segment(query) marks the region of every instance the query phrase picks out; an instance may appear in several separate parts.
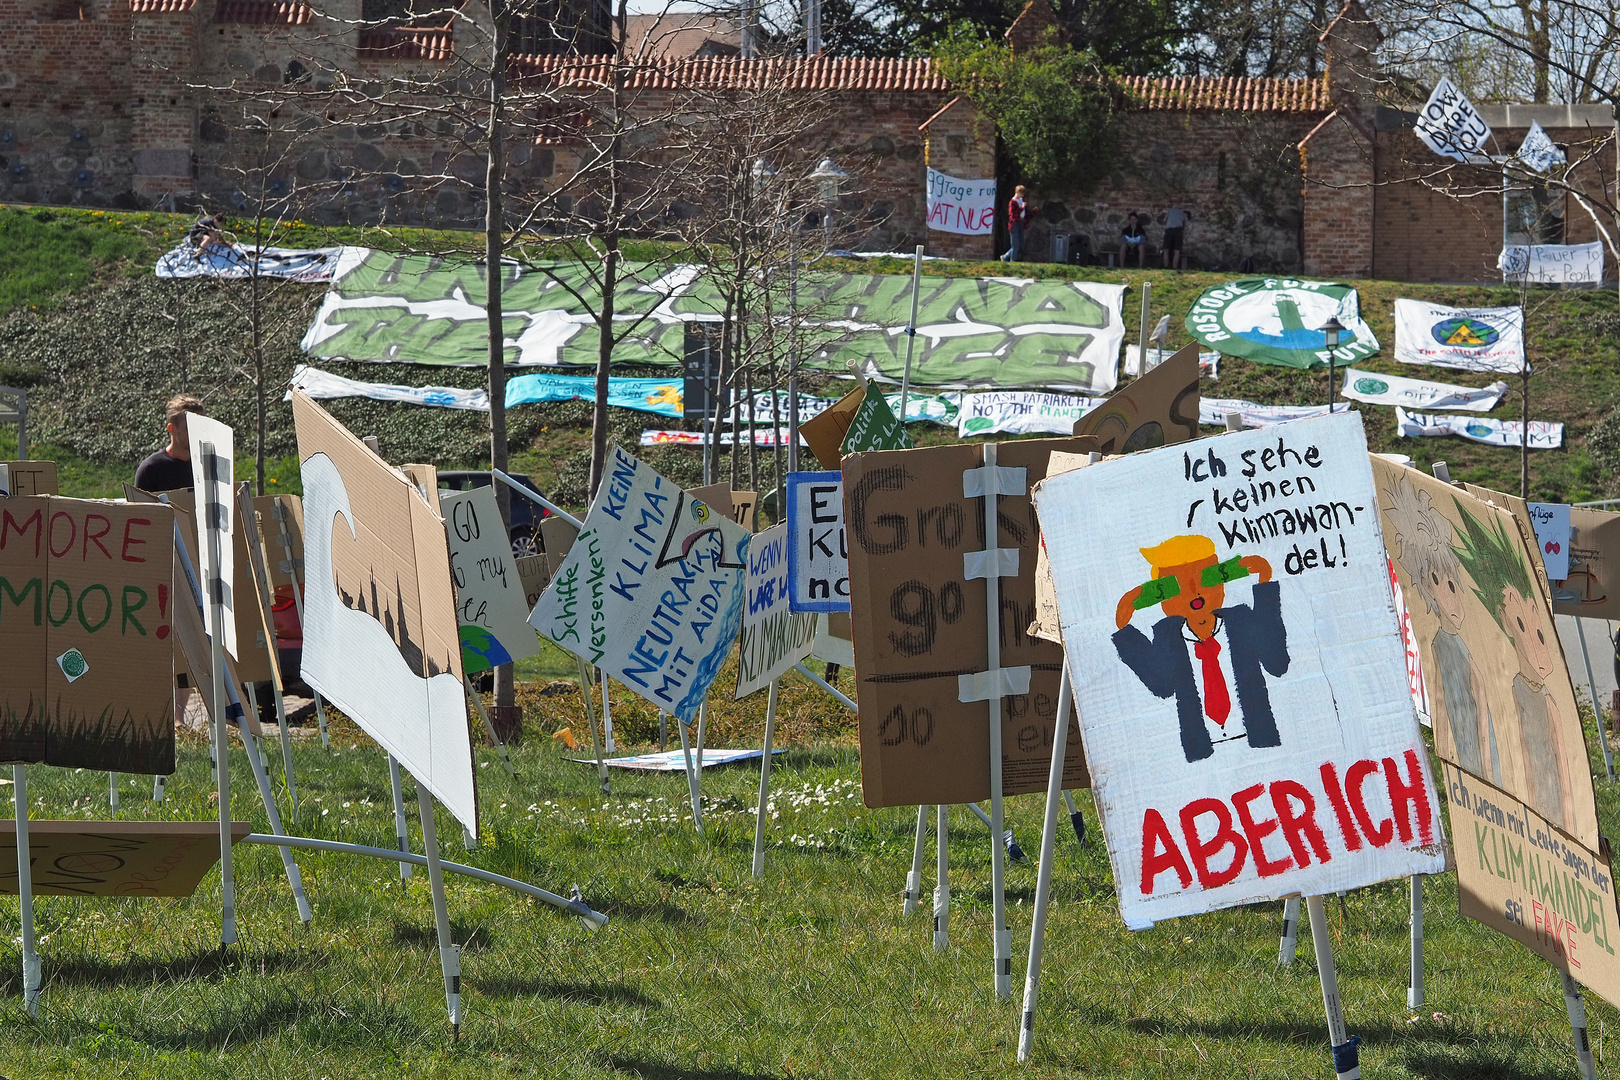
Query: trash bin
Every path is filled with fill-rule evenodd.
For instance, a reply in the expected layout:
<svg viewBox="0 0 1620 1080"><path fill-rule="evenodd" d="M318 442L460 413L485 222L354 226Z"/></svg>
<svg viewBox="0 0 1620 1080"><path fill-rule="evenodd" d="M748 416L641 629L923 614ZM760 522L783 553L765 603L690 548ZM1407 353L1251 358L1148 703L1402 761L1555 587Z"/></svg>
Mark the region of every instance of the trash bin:
<svg viewBox="0 0 1620 1080"><path fill-rule="evenodd" d="M1068 262L1070 239L1068 234L1053 234L1052 239L1051 262L1062 264Z"/></svg>

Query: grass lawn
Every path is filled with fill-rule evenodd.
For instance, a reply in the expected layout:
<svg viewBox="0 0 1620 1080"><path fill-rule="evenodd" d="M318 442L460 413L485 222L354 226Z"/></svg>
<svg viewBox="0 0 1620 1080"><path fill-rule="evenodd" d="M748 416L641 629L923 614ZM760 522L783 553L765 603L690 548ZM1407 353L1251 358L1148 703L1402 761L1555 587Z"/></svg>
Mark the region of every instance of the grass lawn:
<svg viewBox="0 0 1620 1080"><path fill-rule="evenodd" d="M525 686L531 738L514 753L520 776L511 781L488 750L477 755L484 838L466 853L448 816L437 820L445 855L565 893L574 883L612 922L601 932L492 885L448 878L455 941L462 944L465 1017L459 1043L449 1037L425 875L402 887L393 864L338 855L298 854L316 922L302 930L274 850L236 848L240 945L218 954L218 876L182 901L45 899L37 903L47 985L38 1022L20 1004L14 905L0 905L7 943L0 951L0 1071L8 1076L253 1077L496 1076L697 1078L1023 1076L1301 1077L1330 1075L1326 1033L1308 934L1292 968L1276 968L1279 906L1263 905L1168 922L1136 935L1123 930L1091 800L1080 797L1094 840L1080 849L1066 824L1060 834L1034 1062L1015 1065L1017 1006L992 996L988 834L962 810L953 814L951 950L931 950L928 915L900 916L916 811L861 807L858 764L844 718L794 676L790 707L820 719L822 742L794 745L774 770L772 828L764 880L749 876L757 768L717 768L705 777L707 836L693 834L683 776L615 775L612 796L598 793L594 769L571 763L546 732L579 711L575 693ZM1346 1013L1368 1077L1549 1077L1574 1075L1568 1025L1553 969L1456 912L1455 877L1431 879L1427 911L1427 1003L1415 1019L1405 1006L1406 890L1402 881L1355 893L1327 907ZM329 753L306 737L295 753L302 803L287 825L299 834L391 847L392 815L384 754L341 719ZM208 818L213 812L206 747L188 736L164 806L151 804L146 777L124 777L122 817ZM106 816L106 776L36 767L29 775L35 817ZM1019 992L1036 877L1032 862L1008 868L1009 914L1015 938L1015 997ZM757 745L763 694L735 710L711 745ZM1008 816L1026 851L1036 851L1042 798L1009 799ZM234 753L235 813L265 827L243 754ZM1620 1015L1588 994L1593 1044L1604 1062ZM1608 831L1620 813L1615 788L1602 786L1598 804ZM623 740L646 718L615 699Z"/></svg>

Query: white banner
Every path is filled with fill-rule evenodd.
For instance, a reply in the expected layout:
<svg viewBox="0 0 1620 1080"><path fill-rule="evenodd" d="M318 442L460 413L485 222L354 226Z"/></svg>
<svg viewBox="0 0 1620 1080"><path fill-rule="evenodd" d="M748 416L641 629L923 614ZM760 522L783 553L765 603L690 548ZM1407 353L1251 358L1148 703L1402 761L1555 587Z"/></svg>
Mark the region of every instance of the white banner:
<svg viewBox="0 0 1620 1080"><path fill-rule="evenodd" d="M1142 373L1142 348L1135 344L1126 344L1122 368L1125 375L1138 378ZM1200 377L1219 379L1218 369L1221 353L1213 351L1199 352L1198 360ZM1176 350L1164 348L1149 347L1147 351L1147 370L1150 370L1171 357Z"/></svg>
<svg viewBox="0 0 1620 1080"><path fill-rule="evenodd" d="M958 436L962 438L997 433L1031 433L1046 432L1070 435L1075 422L1098 405L1101 399L1033 391L999 391L995 392L964 394L957 418Z"/></svg>
<svg viewBox="0 0 1620 1080"><path fill-rule="evenodd" d="M786 524L789 532L788 561L790 607L793 612L834 612L850 610L850 590L847 540L845 535L842 474L837 471L788 473Z"/></svg>
<svg viewBox="0 0 1620 1080"><path fill-rule="evenodd" d="M1523 444L1522 425L1520 421L1507 421L1489 418L1413 412L1397 407L1396 413L1398 434L1402 437L1433 437L1456 435L1483 444L1518 447ZM1532 421L1529 426L1529 449L1553 449L1562 446L1563 423L1545 422Z"/></svg>
<svg viewBox="0 0 1620 1080"><path fill-rule="evenodd" d="M473 674L532 656L540 651L539 639L526 620L529 610L524 588L513 562L512 550L491 485L443 497L440 504L447 531L451 570L456 589L457 622L464 673Z"/></svg>
<svg viewBox="0 0 1620 1080"><path fill-rule="evenodd" d="M739 700L768 686L772 681L809 655L815 634L816 615L792 613L789 604L787 525L783 522L753 536L750 541L744 620L739 640L738 682L735 699Z"/></svg>
<svg viewBox="0 0 1620 1080"><path fill-rule="evenodd" d="M1520 373L1525 365L1522 307L1458 308L1410 299L1396 299L1395 304L1396 343L1395 359L1405 363L1447 367L1483 372Z"/></svg>
<svg viewBox="0 0 1620 1080"><path fill-rule="evenodd" d="M419 387L359 381L340 376L305 365L298 365L295 369L283 400L290 401L294 387L315 399L332 399L352 397L483 412L489 412L487 392L483 389L468 389L434 386Z"/></svg>
<svg viewBox="0 0 1620 1080"><path fill-rule="evenodd" d="M1536 541L1548 578L1553 581L1562 581L1569 578L1571 518L1571 508L1569 504L1560 504L1529 502L1527 506L1532 520Z"/></svg>
<svg viewBox="0 0 1620 1080"><path fill-rule="evenodd" d="M1436 154L1460 161L1477 163L1488 159L1487 144L1491 137L1491 129L1466 96L1444 76L1436 86L1417 117L1415 132Z"/></svg>
<svg viewBox="0 0 1620 1080"><path fill-rule="evenodd" d="M1484 388L1473 388L1413 379L1350 368L1346 370L1341 396L1364 403L1413 408L1487 412L1494 408L1508 388L1507 382L1497 381Z"/></svg>
<svg viewBox="0 0 1620 1080"><path fill-rule="evenodd" d="M927 227L932 230L965 235L989 235L994 231L996 192L996 179L974 180L957 178L929 167L927 171Z"/></svg>
<svg viewBox="0 0 1620 1080"><path fill-rule="evenodd" d="M707 433L700 431L686 431L675 429L644 429L640 435L640 445L644 447L659 446L707 446L711 441ZM766 427L755 429L753 443L757 446L775 446L779 440L784 446L789 440L789 428L774 429ZM738 439L730 430L721 432L719 440L722 446L733 445ZM749 437L745 426L740 435L740 441L746 445ZM801 436L800 445L808 445Z"/></svg>
<svg viewBox="0 0 1620 1080"><path fill-rule="evenodd" d="M199 559L198 571L204 596L203 610L207 631L211 638L220 633L224 649L234 658L239 658L234 599L232 587L235 580L233 539L235 508L233 478L234 432L228 425L193 412L186 419L196 512ZM209 599L216 595L221 598L222 623L216 625L213 606ZM218 564L214 562L215 547L210 538L217 532Z"/></svg>
<svg viewBox="0 0 1620 1080"><path fill-rule="evenodd" d="M1234 412L1242 413L1245 428L1259 428L1294 420L1328 415L1328 405L1263 405L1239 399L1227 399L1200 397L1200 425L1224 427L1226 414ZM1350 410L1348 402L1336 402L1333 407L1335 414Z"/></svg>
<svg viewBox="0 0 1620 1080"><path fill-rule="evenodd" d="M1601 241L1578 245L1512 245L1504 247L1497 263L1507 282L1597 284L1603 280L1604 249Z"/></svg>
<svg viewBox="0 0 1620 1080"><path fill-rule="evenodd" d="M1539 173L1548 172L1554 165L1565 163L1567 159L1565 152L1554 143L1537 121L1532 121L1531 127L1524 141L1516 152L1516 156L1528 167Z"/></svg>

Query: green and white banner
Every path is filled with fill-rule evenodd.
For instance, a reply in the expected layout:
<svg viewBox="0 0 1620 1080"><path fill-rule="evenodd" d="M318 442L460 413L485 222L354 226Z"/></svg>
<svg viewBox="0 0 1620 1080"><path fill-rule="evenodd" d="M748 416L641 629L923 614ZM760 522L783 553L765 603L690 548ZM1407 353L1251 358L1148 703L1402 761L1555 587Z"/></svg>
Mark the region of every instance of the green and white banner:
<svg viewBox="0 0 1620 1080"><path fill-rule="evenodd" d="M958 436L963 438L1001 433L1056 433L1066 435L1072 434L1075 422L1098 405L1100 399L1087 397L1029 391L999 391L964 394L957 418Z"/></svg>
<svg viewBox="0 0 1620 1080"><path fill-rule="evenodd" d="M1484 388L1474 388L1419 380L1349 368L1345 370L1342 397L1367 403L1421 409L1440 409L1487 413L1496 406L1508 388L1507 382L1497 381Z"/></svg>
<svg viewBox="0 0 1620 1080"><path fill-rule="evenodd" d="M1207 348L1260 363L1299 368L1326 367L1329 359L1326 334L1319 328L1335 317L1343 328L1333 355L1337 363L1353 363L1378 353L1380 346L1370 327L1360 317L1357 290L1344 284L1276 278L1249 278L1205 290L1195 302L1185 321L1186 330Z"/></svg>
<svg viewBox="0 0 1620 1080"><path fill-rule="evenodd" d="M1411 299L1396 299L1394 311L1396 330L1395 359L1404 363L1448 367L1477 372L1518 373L1523 371L1525 360L1523 331L1524 317L1522 307L1458 308Z"/></svg>

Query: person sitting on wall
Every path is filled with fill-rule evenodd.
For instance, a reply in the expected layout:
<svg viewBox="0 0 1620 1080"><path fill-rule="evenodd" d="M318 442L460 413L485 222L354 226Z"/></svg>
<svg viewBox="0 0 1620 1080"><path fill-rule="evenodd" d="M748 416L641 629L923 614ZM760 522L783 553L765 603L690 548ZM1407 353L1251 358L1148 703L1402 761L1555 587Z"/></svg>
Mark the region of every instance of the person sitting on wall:
<svg viewBox="0 0 1620 1080"><path fill-rule="evenodd" d="M150 493L157 493L181 489L192 490L193 478L190 462L186 418L188 413L206 415L202 402L192 395L182 394L170 399L166 411L166 427L169 434L168 445L145 458L137 467L134 486Z"/></svg>
<svg viewBox="0 0 1620 1080"><path fill-rule="evenodd" d="M1132 211L1127 217L1126 225L1122 231L1119 252L1119 260L1122 267L1128 264L1128 260L1134 256L1140 269L1145 267L1145 234L1141 226L1138 214Z"/></svg>

